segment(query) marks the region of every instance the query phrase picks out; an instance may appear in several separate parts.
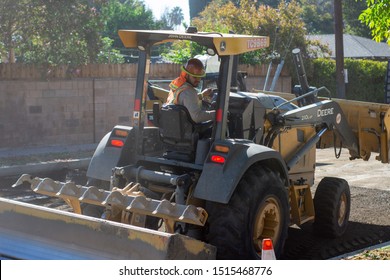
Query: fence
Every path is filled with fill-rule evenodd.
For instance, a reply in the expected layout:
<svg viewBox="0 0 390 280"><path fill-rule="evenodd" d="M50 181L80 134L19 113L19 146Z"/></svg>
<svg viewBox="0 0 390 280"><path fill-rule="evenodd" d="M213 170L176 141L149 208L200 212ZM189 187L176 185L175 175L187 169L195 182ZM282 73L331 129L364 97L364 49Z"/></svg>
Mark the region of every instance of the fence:
<svg viewBox="0 0 390 280"><path fill-rule="evenodd" d="M67 65L53 66L39 65L19 64L0 64L0 80L53 80L64 79L87 78L109 78L113 77L118 78L132 78L136 76L137 68L137 64L91 64L78 66L76 67ZM180 64L165 64L152 64L150 68L150 76L154 78L170 78L180 72ZM267 65L240 65L239 70L247 72L249 77L261 77L266 75L267 71ZM283 70L281 76L289 76L289 73Z"/></svg>
<svg viewBox="0 0 390 280"><path fill-rule="evenodd" d="M136 76L137 68L137 64L93 64L83 65L75 67L66 65L51 67L43 65L13 64L0 64L0 80L51 80L64 79L87 78L107 78L111 77L120 78L130 78ZM178 73L180 65L175 64L155 64L151 67L151 71L150 75L163 78L166 77L170 77L174 73Z"/></svg>
<svg viewBox="0 0 390 280"><path fill-rule="evenodd" d="M39 66L10 64L0 64L0 148L31 146L81 144L96 143L117 124L126 125L131 125L130 119L134 105L135 77L137 69L135 64L105 65L87 65L70 71L68 67L58 67L49 69L51 72L42 76L42 70ZM251 66L241 65L239 69L248 72L247 89L257 88L262 89L265 80L264 75L266 68L259 66ZM150 79L174 79L180 71L180 65L170 64L153 64L150 70ZM291 77L283 75L279 79L276 91L291 92Z"/></svg>

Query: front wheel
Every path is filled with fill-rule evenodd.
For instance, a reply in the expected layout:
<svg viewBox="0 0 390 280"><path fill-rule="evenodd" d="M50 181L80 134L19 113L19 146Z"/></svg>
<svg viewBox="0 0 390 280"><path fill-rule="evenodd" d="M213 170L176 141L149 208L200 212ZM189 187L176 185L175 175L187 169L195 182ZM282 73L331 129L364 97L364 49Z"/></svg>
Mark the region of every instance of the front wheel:
<svg viewBox="0 0 390 280"><path fill-rule="evenodd" d="M349 186L346 180L340 178L326 177L321 180L318 186L314 197L315 219L313 226L313 230L315 234L332 238L339 237L344 234L347 228L349 218L351 198Z"/></svg>
<svg viewBox="0 0 390 280"><path fill-rule="evenodd" d="M262 240L266 238L272 239L276 256L280 256L287 236L289 221L289 208L287 192L285 187L278 175L266 167L257 165L249 169L241 179L231 199L228 204L224 204L211 202L206 202L206 210L209 212L207 241L211 244L217 247L217 258L222 259L261 259Z"/></svg>

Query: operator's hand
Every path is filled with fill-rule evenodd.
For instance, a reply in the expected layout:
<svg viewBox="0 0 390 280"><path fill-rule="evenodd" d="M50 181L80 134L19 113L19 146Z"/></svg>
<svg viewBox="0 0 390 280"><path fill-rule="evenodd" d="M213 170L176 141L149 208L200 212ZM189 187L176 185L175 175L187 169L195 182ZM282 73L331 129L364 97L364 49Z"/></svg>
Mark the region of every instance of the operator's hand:
<svg viewBox="0 0 390 280"><path fill-rule="evenodd" d="M210 88L208 88L202 91L202 99L210 102L213 96L213 90Z"/></svg>

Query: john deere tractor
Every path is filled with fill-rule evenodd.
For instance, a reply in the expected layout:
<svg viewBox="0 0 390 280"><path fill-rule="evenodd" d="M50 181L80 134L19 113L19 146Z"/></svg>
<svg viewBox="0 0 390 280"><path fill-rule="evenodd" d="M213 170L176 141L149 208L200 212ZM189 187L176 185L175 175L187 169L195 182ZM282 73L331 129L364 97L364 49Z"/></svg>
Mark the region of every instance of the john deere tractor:
<svg viewBox="0 0 390 280"><path fill-rule="evenodd" d="M385 163L389 162L389 105L320 98L317 93L327 88L313 89L296 95L280 93L246 92L237 82L237 55L269 47L269 37L199 32L193 29L187 32L120 30L119 35L125 47L139 49L138 67L132 114L132 126L115 126L100 142L92 158L87 173L89 183L85 186L76 185L72 182L58 182L48 178L40 178L25 174L21 176L16 185L26 182L38 193L62 198L73 207L73 213L0 199L0 229L10 242L0 244L0 252L11 257L20 258L15 247L26 246L33 240L48 250L46 257L113 259L261 259L262 239L271 238L277 257L282 253L290 226L311 222L315 233L331 237L341 236L346 230L349 218L351 197L348 182L339 178L324 178L318 185L313 198L311 188L314 184L316 148L343 147L349 149L351 159L369 159L371 152L378 153L377 159ZM178 105L164 105L168 91L149 83L151 48L156 45L178 40L188 40L202 45L210 56L217 56L220 63L213 107L217 111L215 120L204 123L194 123L185 107ZM50 228L50 234L43 232L41 228ZM64 244L73 244L70 251ZM41 257L38 249L35 257Z"/></svg>

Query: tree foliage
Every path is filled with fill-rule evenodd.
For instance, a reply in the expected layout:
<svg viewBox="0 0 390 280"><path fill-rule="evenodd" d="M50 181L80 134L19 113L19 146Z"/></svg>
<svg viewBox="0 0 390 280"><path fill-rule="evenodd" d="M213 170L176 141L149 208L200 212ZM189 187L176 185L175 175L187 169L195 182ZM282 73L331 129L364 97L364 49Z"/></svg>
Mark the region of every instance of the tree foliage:
<svg viewBox="0 0 390 280"><path fill-rule="evenodd" d="M183 64L189 59L199 53L193 52L193 47L195 43L194 43L187 41L180 41L173 43L174 47L172 48L166 48L162 55L165 60L174 63L179 64Z"/></svg>
<svg viewBox="0 0 390 280"><path fill-rule="evenodd" d="M227 33L230 31L241 34L270 36L271 46L267 50L260 52L247 54L241 57L241 62L250 64L254 64L264 62L268 59L289 54L291 49L298 47L305 50L305 33L304 24L300 17L302 13L302 9L297 1L293 0L288 3L285 1L280 1L278 7L274 8L264 5L258 5L255 1L241 0L239 7L230 1L216 0L208 5L198 18L193 19L192 24L196 26L201 31L217 31Z"/></svg>
<svg viewBox="0 0 390 280"><path fill-rule="evenodd" d="M87 63L95 60L101 44L101 38L99 32L102 28L102 23L98 11L95 6L101 4L105 0L70 0L66 1L54 0L27 0L17 1L5 0L0 3L1 15L0 26L5 32L1 39L4 45L4 52L11 58L14 52L18 61L29 63L47 64L51 65L64 64L78 64Z"/></svg>
<svg viewBox="0 0 390 280"><path fill-rule="evenodd" d="M366 0L367 8L363 11L359 17L360 21L364 23L371 29L371 33L374 40L378 42L385 40L390 46L390 0Z"/></svg>
<svg viewBox="0 0 390 280"><path fill-rule="evenodd" d="M121 50L123 46L117 34L118 29L173 29L183 23L184 16L180 6L165 11L161 19L155 19L150 9L146 8L142 0L0 0L0 62L22 62L52 65L63 64L70 64L74 65L100 61L121 61L122 57L113 49ZM270 36L272 46L266 50L242 56L242 63L257 63L285 56L291 49L299 47L306 54L305 35L309 33L333 33L333 0L266 0L262 1L244 0L206 0L204 1L190 1L190 11L196 3L196 13L204 8L192 22L202 31L213 31L226 32L233 31L237 33ZM386 40L389 44L390 8L390 0L343 0L345 29L349 33L367 37L370 27L373 37L378 41ZM173 61L181 61L203 50L195 44L176 44L171 54L167 48L165 57ZM161 45L156 52L160 52L165 49Z"/></svg>
<svg viewBox="0 0 390 280"><path fill-rule="evenodd" d="M125 61L124 57L120 52L119 50L112 48L112 45L114 40L109 38L110 37L104 37L102 40L102 47L98 55L97 56L97 63L105 64L106 63L124 63Z"/></svg>
<svg viewBox="0 0 390 280"><path fill-rule="evenodd" d="M171 30L175 29L175 27L179 26L183 23L184 17L183 11L180 7L176 6L170 10L167 7L164 11L161 17L157 22L157 27L160 29L164 29Z"/></svg>
<svg viewBox="0 0 390 280"><path fill-rule="evenodd" d="M305 24L308 34L330 34L334 33L334 0L297 0L302 9L301 17ZM343 17L345 26L345 32L351 34L357 35L365 37L369 37L369 30L365 25L360 22L358 18L361 13L366 7L365 0L343 0ZM208 4L213 1L207 0L209 1L190 0L189 3L191 17L197 16L201 11L205 9ZM257 7L261 5L274 8L278 8L281 0L263 0L261 1L253 1ZM238 0L220 0L224 3L230 2L237 7L240 7L242 1Z"/></svg>
<svg viewBox="0 0 390 280"><path fill-rule="evenodd" d="M118 29L138 29L142 30L149 29L155 29L157 26L155 21L151 10L146 8L143 1L135 0L109 0L107 4L103 6L101 11L105 24L104 29L102 35L104 37L108 37L114 40L113 45L114 48L123 48L123 45L118 35Z"/></svg>
<svg viewBox="0 0 390 280"><path fill-rule="evenodd" d="M177 6L173 8L169 14L170 18L171 25L174 27L181 25L182 21L183 23L184 17L183 12L181 8Z"/></svg>
<svg viewBox="0 0 390 280"><path fill-rule="evenodd" d="M31 32L28 32L29 28L31 25L30 19L32 18L28 16L28 9L31 8L31 0L22 0L18 1L10 0L2 0L0 3L0 58L2 57L7 61L12 63L15 62L15 52L18 52L18 48L21 40L29 38Z"/></svg>
<svg viewBox="0 0 390 280"><path fill-rule="evenodd" d="M303 10L302 19L304 20L307 30L307 34L330 34L334 33L334 9L333 0L300 0L301 5Z"/></svg>
<svg viewBox="0 0 390 280"><path fill-rule="evenodd" d="M20 62L52 65L65 64L77 65L102 61L121 61L122 57L118 55L113 49L119 49L123 46L117 34L118 29L151 29L158 28L159 24L155 21L151 10L146 9L143 0L19 0L0 0L0 57L7 62ZM176 13L176 24L180 19L180 13Z"/></svg>
<svg viewBox="0 0 390 280"><path fill-rule="evenodd" d="M367 38L371 38L369 28L359 20L359 16L366 7L365 0L342 0L343 8L343 15L344 29L344 33L355 35Z"/></svg>

